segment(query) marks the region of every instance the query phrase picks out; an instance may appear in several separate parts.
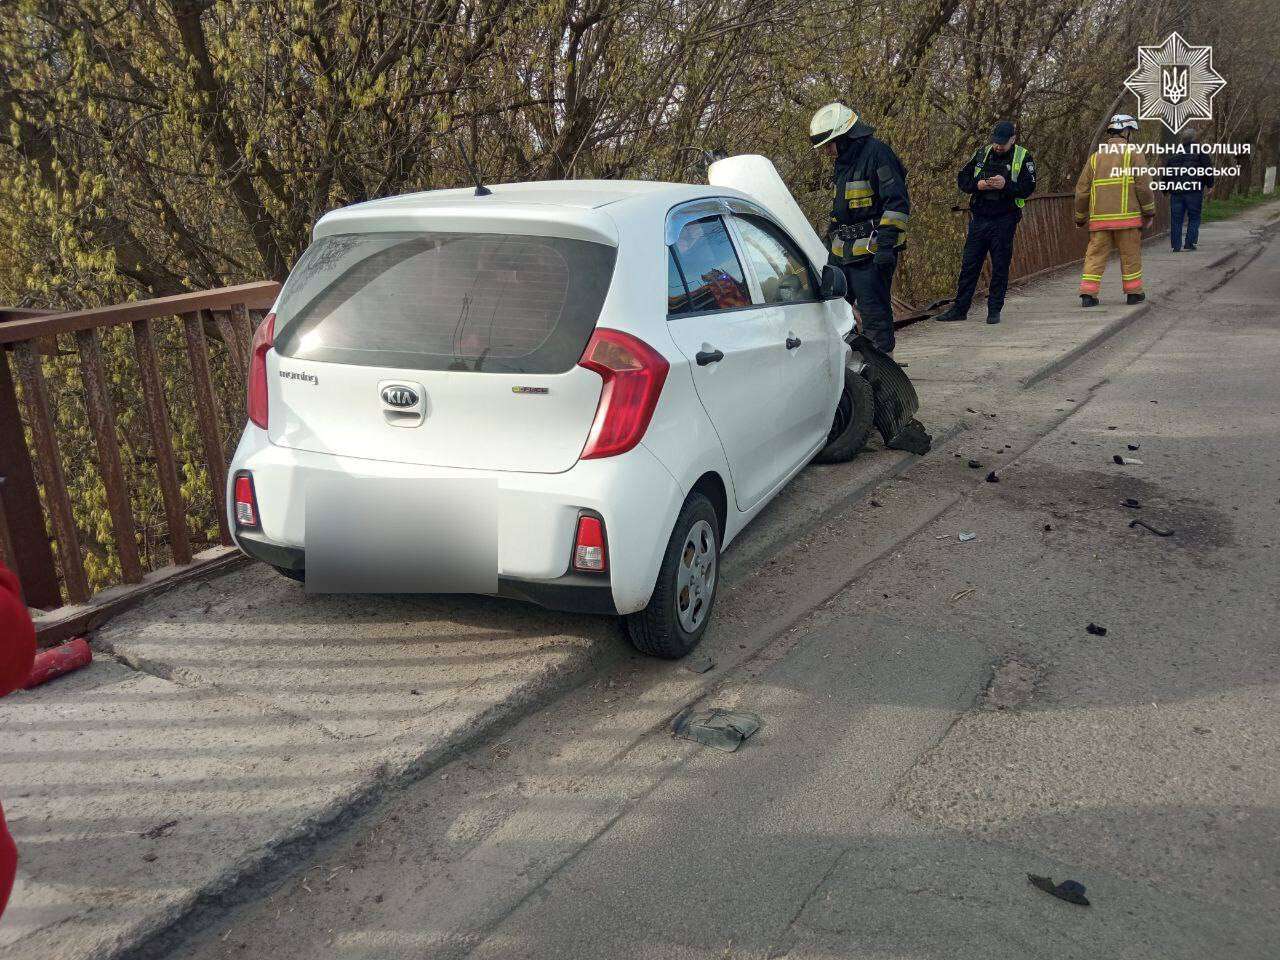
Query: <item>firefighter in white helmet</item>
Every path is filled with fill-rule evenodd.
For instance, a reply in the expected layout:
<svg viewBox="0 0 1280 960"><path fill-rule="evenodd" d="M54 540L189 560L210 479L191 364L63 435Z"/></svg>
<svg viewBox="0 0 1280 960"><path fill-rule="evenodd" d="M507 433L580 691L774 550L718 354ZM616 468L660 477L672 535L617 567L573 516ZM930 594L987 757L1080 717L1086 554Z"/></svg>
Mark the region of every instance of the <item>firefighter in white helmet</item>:
<svg viewBox="0 0 1280 960"><path fill-rule="evenodd" d="M1102 277L1112 250L1118 250L1121 264L1122 288L1130 305L1145 301L1142 268L1142 230L1154 221L1156 207L1151 177L1146 171L1147 160L1130 141L1139 124L1132 116L1117 113L1108 123L1106 140L1090 157L1081 172L1075 189L1075 223L1081 227L1088 226L1090 233L1079 290L1083 307L1097 306Z"/></svg>
<svg viewBox="0 0 1280 960"><path fill-rule="evenodd" d="M834 160L833 202L826 236L830 262L843 268L846 275L850 302L857 308L865 334L878 349L891 354L895 345L891 291L898 256L904 245L910 210L905 168L891 147L873 136L874 130L844 103L830 103L817 110L810 123L810 144Z"/></svg>

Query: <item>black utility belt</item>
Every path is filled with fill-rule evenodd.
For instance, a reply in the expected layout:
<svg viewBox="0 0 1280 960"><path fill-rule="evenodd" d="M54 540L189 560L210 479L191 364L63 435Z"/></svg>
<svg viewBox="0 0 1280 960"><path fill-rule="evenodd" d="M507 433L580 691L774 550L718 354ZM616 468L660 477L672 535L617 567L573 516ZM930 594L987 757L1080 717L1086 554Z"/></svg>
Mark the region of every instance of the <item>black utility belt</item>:
<svg viewBox="0 0 1280 960"><path fill-rule="evenodd" d="M851 224L838 224L832 225L830 233L831 237L843 241L853 241L873 237L877 231L874 218Z"/></svg>

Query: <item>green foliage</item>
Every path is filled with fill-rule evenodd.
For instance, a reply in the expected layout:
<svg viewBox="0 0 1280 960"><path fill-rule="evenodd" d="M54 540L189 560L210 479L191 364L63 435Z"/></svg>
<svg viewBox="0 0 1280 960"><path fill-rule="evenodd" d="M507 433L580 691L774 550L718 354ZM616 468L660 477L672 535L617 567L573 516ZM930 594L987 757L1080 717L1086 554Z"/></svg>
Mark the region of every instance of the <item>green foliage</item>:
<svg viewBox="0 0 1280 960"><path fill-rule="evenodd" d="M1280 199L1278 193L1265 194L1258 190L1235 194L1225 198L1212 196L1204 202L1202 213L1202 221L1213 221L1227 219L1237 215L1253 207Z"/></svg>

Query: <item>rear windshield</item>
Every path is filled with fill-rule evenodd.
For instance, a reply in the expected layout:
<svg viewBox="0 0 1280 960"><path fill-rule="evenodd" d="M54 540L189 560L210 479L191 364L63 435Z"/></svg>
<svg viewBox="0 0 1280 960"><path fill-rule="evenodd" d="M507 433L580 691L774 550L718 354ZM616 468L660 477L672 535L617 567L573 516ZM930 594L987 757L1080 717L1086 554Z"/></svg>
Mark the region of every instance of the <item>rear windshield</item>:
<svg viewBox="0 0 1280 960"><path fill-rule="evenodd" d="M567 372L578 360L596 324L612 275L616 251L612 246L573 239L468 233L416 232L344 234L322 238L309 247L287 279L278 301L275 346L280 355L297 359L413 369L531 373Z"/></svg>

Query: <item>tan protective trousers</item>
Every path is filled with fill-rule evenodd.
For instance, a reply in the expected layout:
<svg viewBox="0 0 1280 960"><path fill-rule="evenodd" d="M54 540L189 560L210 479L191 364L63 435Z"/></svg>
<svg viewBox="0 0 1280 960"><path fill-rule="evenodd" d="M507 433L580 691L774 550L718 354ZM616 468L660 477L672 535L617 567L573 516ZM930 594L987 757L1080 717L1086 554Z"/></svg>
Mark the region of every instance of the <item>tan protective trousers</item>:
<svg viewBox="0 0 1280 960"><path fill-rule="evenodd" d="M1143 288L1142 269L1142 228L1128 228L1113 230L1098 230L1091 232L1088 246L1086 251L1079 293L1096 296L1100 290L1102 278L1113 247L1118 251L1121 263L1122 287L1125 294L1141 292Z"/></svg>

